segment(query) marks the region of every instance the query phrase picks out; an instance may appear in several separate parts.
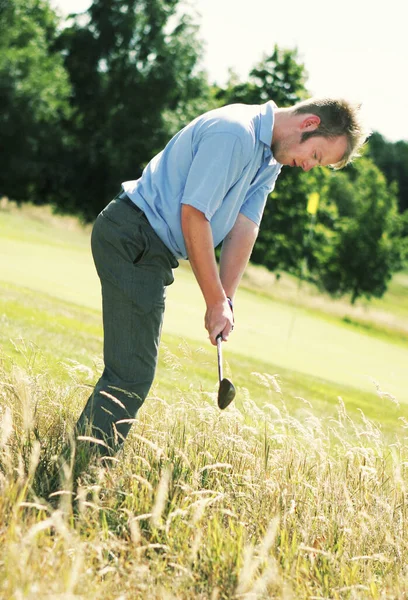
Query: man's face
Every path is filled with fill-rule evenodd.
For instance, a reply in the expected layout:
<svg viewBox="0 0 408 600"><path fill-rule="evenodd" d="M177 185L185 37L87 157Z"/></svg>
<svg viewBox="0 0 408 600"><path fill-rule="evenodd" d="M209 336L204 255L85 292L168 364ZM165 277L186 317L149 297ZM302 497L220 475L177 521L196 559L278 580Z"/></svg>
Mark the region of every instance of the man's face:
<svg viewBox="0 0 408 600"><path fill-rule="evenodd" d="M320 136L312 137L302 142L301 137L303 132L296 132L272 146L274 158L281 164L293 167L301 167L305 172L316 166L327 166L339 162L343 157L347 148L347 141L346 136L339 136L335 138L327 138Z"/></svg>

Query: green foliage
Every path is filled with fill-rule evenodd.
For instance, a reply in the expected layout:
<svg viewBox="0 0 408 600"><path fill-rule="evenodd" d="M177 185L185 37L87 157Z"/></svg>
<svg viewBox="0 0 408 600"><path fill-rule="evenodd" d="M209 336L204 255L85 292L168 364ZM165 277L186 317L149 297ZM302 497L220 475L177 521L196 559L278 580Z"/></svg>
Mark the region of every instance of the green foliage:
<svg viewBox="0 0 408 600"><path fill-rule="evenodd" d="M0 4L0 100L1 104L0 125L0 193L19 200L43 201L44 194L52 185L53 167L62 148L63 140L59 128L61 121L68 118L70 113L68 101L70 90L68 78L64 69L61 56L52 53L51 48L57 34L57 18L44 0L4 0Z"/></svg>
<svg viewBox="0 0 408 600"><path fill-rule="evenodd" d="M398 192L397 190L399 208L400 212L408 210L408 142L400 140L395 143L387 141L379 132L374 132L369 140L368 147L368 154L379 168L383 172L389 183L396 182L398 186Z"/></svg>
<svg viewBox="0 0 408 600"><path fill-rule="evenodd" d="M403 268L407 255L406 235L408 219L406 214L398 215L395 187L389 186L381 172L369 158L360 158L348 172L334 172L324 168L305 173L288 169L280 176L276 188L269 198L260 233L252 257L253 262L262 264L271 270L286 271L313 281L323 290L335 297L349 294L352 304L360 297L382 297L393 274ZM321 196L316 220L306 212L308 194L315 191Z"/></svg>
<svg viewBox="0 0 408 600"><path fill-rule="evenodd" d="M281 49L275 44L272 55L265 58L251 70L248 79L244 82L240 82L236 76L232 74L226 88L218 91L217 97L223 104L238 103L258 104L273 99L278 106L283 107L291 105L307 96L305 85L307 77L304 65L299 60L297 49Z"/></svg>
<svg viewBox="0 0 408 600"><path fill-rule="evenodd" d="M326 290L335 296L350 293L352 304L358 297L382 296L393 273L402 268L404 251L401 239L401 219L398 214L395 190L388 186L382 173L369 159L362 158L354 164L355 178L352 188L349 183L344 186L345 194L343 199L338 181L334 177L329 185L328 194L329 199L333 188L333 199L337 200L338 218L333 221L333 235L331 245L326 252L321 252L316 263L317 282ZM347 176L343 175L340 181L344 182Z"/></svg>
<svg viewBox="0 0 408 600"><path fill-rule="evenodd" d="M401 219L399 225L401 240L403 260L406 263L408 259L408 142L401 140L394 143L387 141L382 135L375 131L370 138L368 145L368 154L379 168L384 174L389 184L393 184L397 186L396 191L398 202L399 211L401 214Z"/></svg>
<svg viewBox="0 0 408 600"><path fill-rule="evenodd" d="M309 184L312 176L299 170L284 168L274 190L267 201L260 231L251 259L255 264L262 264L271 270L284 270L296 274L300 274L301 264L304 255L304 246L309 221L309 217L306 211L307 196L311 189Z"/></svg>
<svg viewBox="0 0 408 600"><path fill-rule="evenodd" d="M401 214L399 221L400 238L402 259L403 264L406 266L408 265L408 209Z"/></svg>
<svg viewBox="0 0 408 600"><path fill-rule="evenodd" d="M179 0L95 0L88 12L88 21L78 18L60 34L58 49L64 54L66 67L70 75L73 88L72 106L76 116L72 126L76 149L71 154L71 175L78 193L71 189L71 207L91 220L117 191L122 181L139 177L146 163L165 145L171 134L190 118L189 101L209 96L210 92L204 76L196 70L200 47L196 37L196 29L188 18L178 13Z"/></svg>

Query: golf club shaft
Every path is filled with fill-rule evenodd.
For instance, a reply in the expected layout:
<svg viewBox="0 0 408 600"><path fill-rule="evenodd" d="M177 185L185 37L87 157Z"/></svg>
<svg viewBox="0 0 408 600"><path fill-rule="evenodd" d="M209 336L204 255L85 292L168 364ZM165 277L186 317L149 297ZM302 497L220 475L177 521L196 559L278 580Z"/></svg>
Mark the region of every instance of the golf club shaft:
<svg viewBox="0 0 408 600"><path fill-rule="evenodd" d="M222 342L222 336L223 335L219 334L216 339L217 345L218 365L219 382L221 382L223 378L222 359L222 350L221 346Z"/></svg>

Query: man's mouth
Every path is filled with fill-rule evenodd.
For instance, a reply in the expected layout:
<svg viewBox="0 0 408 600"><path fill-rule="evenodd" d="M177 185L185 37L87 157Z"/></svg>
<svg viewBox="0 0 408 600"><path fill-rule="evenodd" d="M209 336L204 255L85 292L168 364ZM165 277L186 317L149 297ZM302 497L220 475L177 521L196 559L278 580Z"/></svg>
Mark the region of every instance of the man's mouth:
<svg viewBox="0 0 408 600"><path fill-rule="evenodd" d="M297 166L295 158L294 160L293 158L292 167L296 167Z"/></svg>

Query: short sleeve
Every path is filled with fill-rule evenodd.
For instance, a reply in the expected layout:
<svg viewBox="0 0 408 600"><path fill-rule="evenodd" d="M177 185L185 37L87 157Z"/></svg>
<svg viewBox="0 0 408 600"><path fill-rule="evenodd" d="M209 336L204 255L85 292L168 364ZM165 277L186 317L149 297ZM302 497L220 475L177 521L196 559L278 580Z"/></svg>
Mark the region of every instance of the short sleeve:
<svg viewBox="0 0 408 600"><path fill-rule="evenodd" d="M247 197L241 208L240 212L252 221L257 225L260 225L265 206L270 189L267 187L259 187L249 195Z"/></svg>
<svg viewBox="0 0 408 600"><path fill-rule="evenodd" d="M225 196L241 175L244 165L242 145L238 136L231 133L216 132L205 135L198 143L187 178L182 198L180 203L190 205L204 213L209 221L221 204Z"/></svg>

